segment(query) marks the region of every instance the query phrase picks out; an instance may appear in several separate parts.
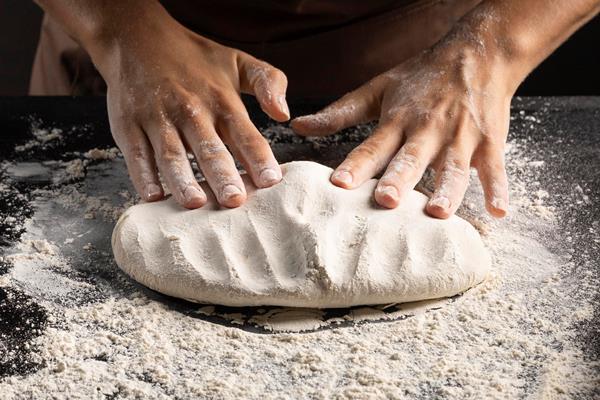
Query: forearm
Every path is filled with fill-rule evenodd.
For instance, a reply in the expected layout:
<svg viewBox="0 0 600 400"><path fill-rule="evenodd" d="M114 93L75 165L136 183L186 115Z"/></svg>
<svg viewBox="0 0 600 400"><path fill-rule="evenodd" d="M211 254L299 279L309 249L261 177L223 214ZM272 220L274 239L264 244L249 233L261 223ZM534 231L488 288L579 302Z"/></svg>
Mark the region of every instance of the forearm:
<svg viewBox="0 0 600 400"><path fill-rule="evenodd" d="M568 2L557 0L485 0L462 19L457 26L438 46L463 45L482 54L491 62L497 62L509 67L510 80L514 85L514 90L526 76L574 32L597 14L600 10L600 0L573 0Z"/></svg>
<svg viewBox="0 0 600 400"><path fill-rule="evenodd" d="M157 0L35 0L44 11L59 23L72 38L78 42L90 55L101 73L109 67L102 64L110 64L114 57L109 57L119 53L120 49L138 46L142 45L143 38L150 38L152 33L156 33L173 30L176 24Z"/></svg>
<svg viewBox="0 0 600 400"><path fill-rule="evenodd" d="M143 26L144 23L151 26L156 20L162 17L168 17L167 13L157 0L35 0L38 5L64 28L66 32L83 46L86 50L90 51L100 43L107 43L124 36L129 30Z"/></svg>

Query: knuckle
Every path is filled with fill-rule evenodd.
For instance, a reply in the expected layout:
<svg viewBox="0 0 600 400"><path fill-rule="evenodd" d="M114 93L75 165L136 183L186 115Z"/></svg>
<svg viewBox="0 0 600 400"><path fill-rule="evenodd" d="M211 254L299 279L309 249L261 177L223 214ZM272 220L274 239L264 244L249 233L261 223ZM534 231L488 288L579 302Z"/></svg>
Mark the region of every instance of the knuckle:
<svg viewBox="0 0 600 400"><path fill-rule="evenodd" d="M442 168L441 173L448 176L453 176L457 178L466 178L469 174L469 165L462 160L456 159L449 159L443 164Z"/></svg>
<svg viewBox="0 0 600 400"><path fill-rule="evenodd" d="M162 107L162 105L169 107L175 107L187 94L185 89L180 86L170 77L166 77L161 79L149 96L145 101L146 105L153 105L157 107Z"/></svg>
<svg viewBox="0 0 600 400"><path fill-rule="evenodd" d="M361 158L365 158L369 160L375 161L379 154L379 149L376 144L371 141L365 141L365 142L352 151L353 155Z"/></svg>
<svg viewBox="0 0 600 400"><path fill-rule="evenodd" d="M287 79L286 75L282 71L277 68L270 66L269 67L268 78L269 78L273 81L282 81L287 83Z"/></svg>
<svg viewBox="0 0 600 400"><path fill-rule="evenodd" d="M384 116L385 116L386 123L387 122L394 126L401 126L402 123L405 115L402 106L398 107L393 107L387 110L386 111Z"/></svg>
<svg viewBox="0 0 600 400"><path fill-rule="evenodd" d="M143 135L137 135L129 133L125 135L125 132L136 132L133 130L128 130L123 132L122 130L123 134L119 133L120 138L117 142L124 156L126 161L130 162L139 160L147 158L151 153L150 148Z"/></svg>
<svg viewBox="0 0 600 400"><path fill-rule="evenodd" d="M421 156L419 146L411 143L406 143L402 148L396 157L391 161L391 167L398 172L401 170L419 170L422 166Z"/></svg>
<svg viewBox="0 0 600 400"><path fill-rule="evenodd" d="M148 157L148 150L144 144L137 141L130 141L123 146L124 150L124 154L127 161L131 163L135 163L145 159Z"/></svg>
<svg viewBox="0 0 600 400"><path fill-rule="evenodd" d="M193 95L187 94L181 94L178 99L176 103L172 106L172 111L173 117L175 122L183 122L187 123L195 121L200 115L201 108L197 99Z"/></svg>
<svg viewBox="0 0 600 400"><path fill-rule="evenodd" d="M169 162L181 159L184 155L181 143L174 138L166 135L161 138L160 147L160 157L163 162Z"/></svg>
<svg viewBox="0 0 600 400"><path fill-rule="evenodd" d="M406 118L407 112L405 104L394 104L384 109L385 111L382 116L384 117L386 122L388 122L393 125L398 126L402 125L403 122Z"/></svg>
<svg viewBox="0 0 600 400"><path fill-rule="evenodd" d="M201 159L207 161L218 159L220 159L229 154L228 150L222 142L217 140L202 140L197 143L196 148L196 152Z"/></svg>
<svg viewBox="0 0 600 400"><path fill-rule="evenodd" d="M162 126L168 124L169 118L167 118L167 109L164 103L156 102L152 102L142 108L137 110L134 114L134 120L137 125L144 127L149 125Z"/></svg>
<svg viewBox="0 0 600 400"><path fill-rule="evenodd" d="M246 71L249 84L253 86L260 84L268 80L272 67L266 63L258 62L260 63L253 64L248 67Z"/></svg>
<svg viewBox="0 0 600 400"><path fill-rule="evenodd" d="M229 96L227 92L223 87L215 85L211 85L208 89L207 91L209 96L213 98L219 103L221 104L226 103L229 101Z"/></svg>

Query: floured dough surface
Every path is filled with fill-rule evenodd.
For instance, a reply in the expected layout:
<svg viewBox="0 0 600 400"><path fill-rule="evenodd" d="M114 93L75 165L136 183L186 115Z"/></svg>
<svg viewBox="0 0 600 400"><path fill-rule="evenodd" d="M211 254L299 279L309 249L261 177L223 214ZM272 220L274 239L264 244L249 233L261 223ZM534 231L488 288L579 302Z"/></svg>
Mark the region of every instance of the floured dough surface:
<svg viewBox="0 0 600 400"><path fill-rule="evenodd" d="M117 264L138 282L165 294L197 302L237 306L269 305L324 308L414 301L451 296L462 292L485 279L491 264L490 257L477 231L463 219L454 216L446 220L433 219L423 212L427 197L413 190L398 208L391 210L380 208L374 203L372 195L377 181L373 179L354 190L341 189L330 183L331 168L312 162L294 162L283 165L283 181L271 188L254 190L248 179L244 178L249 194L247 202L241 207L234 209L221 208L209 195L209 203L200 209L186 211L171 198L160 202L135 205L123 214L113 231L112 246Z"/></svg>

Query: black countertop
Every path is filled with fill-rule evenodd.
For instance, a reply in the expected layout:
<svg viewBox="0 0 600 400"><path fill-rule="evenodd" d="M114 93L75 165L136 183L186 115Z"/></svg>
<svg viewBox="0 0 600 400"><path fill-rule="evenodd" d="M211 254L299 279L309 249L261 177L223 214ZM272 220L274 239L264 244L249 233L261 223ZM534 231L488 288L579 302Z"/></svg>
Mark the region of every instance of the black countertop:
<svg viewBox="0 0 600 400"><path fill-rule="evenodd" d="M600 214L600 97L567 97L563 98L517 98L513 101L512 112L513 117L509 139L526 138L532 151L548 155L548 166L539 178L540 184L553 194L548 201L557 208L565 224L557 228L556 237L571 236L575 265L587 265L585 273L589 273L590 259L592 264L591 273L600 281L600 245L598 241ZM0 97L0 161L17 162L56 160L73 152L80 152L94 147L103 148L114 146L109 130L104 98L32 97ZM36 367L30 361L27 348L20 345L43 333L45 322L44 310L36 301L18 289L0 287L0 348L13 348L13 355L8 358L0 356L0 376L25 373ZM297 159L313 159L332 165L340 161L348 150L357 144L361 137L350 130L335 141L336 146L318 147L309 141L274 136L270 137L276 155L281 162ZM13 184L18 193L0 195L0 255L18 240L24 229L16 230L5 223L6 217L26 218L32 211L30 191L39 185L32 181ZM67 139L45 147L15 153L14 147L31 139L31 126L35 121L71 132ZM583 326L578 327L581 337L591 348L591 357L600 355L599 315L600 309L596 300L594 318ZM559 202L573 190L572 182L577 182L579 187L588 188L590 202L580 207L567 207ZM261 130L272 124L251 99L245 99L251 116ZM291 102L292 114L299 115L319 109L323 104L303 102ZM530 121L522 115L544 115L540 120L541 128L529 130ZM0 275L7 273L12 265L3 261L0 265ZM560 240L548 240L549 248L561 246ZM0 178L5 178L0 167ZM576 267L571 273L579 273Z"/></svg>

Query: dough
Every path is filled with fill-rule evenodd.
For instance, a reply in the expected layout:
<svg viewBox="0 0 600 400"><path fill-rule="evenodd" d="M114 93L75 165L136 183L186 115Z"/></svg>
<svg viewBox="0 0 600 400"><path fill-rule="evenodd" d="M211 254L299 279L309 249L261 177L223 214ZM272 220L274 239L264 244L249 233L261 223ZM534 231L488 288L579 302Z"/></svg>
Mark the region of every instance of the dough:
<svg viewBox="0 0 600 400"><path fill-rule="evenodd" d="M373 179L354 190L341 189L330 183L331 168L312 162L293 162L283 165L283 181L270 188L256 190L245 176L249 199L242 207L235 209L220 208L212 196L202 209L187 210L177 205L172 198L159 202L134 205L123 214L113 231L112 246L117 264L135 280L162 293L196 302L238 306L270 305L320 308L416 301L451 296L462 292L485 279L492 263L477 231L463 219L454 216L446 220L433 219L423 212L427 197L416 191L410 192L398 208L389 210L378 207L371 197L377 181Z"/></svg>

